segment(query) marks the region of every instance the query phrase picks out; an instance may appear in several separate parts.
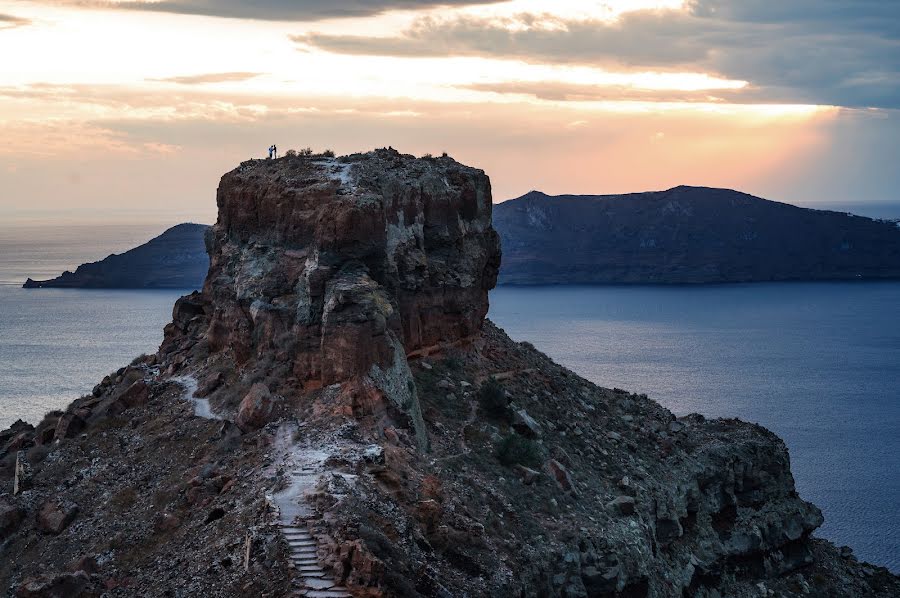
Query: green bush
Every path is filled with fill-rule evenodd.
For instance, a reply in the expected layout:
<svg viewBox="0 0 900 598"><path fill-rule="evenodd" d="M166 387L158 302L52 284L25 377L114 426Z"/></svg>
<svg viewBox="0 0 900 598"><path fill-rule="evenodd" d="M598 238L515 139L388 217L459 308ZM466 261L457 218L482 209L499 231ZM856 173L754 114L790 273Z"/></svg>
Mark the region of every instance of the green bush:
<svg viewBox="0 0 900 598"><path fill-rule="evenodd" d="M501 418L508 416L509 412L509 402L505 390L502 386L493 376L483 383L479 389L477 395L477 399L483 412L490 417Z"/></svg>
<svg viewBox="0 0 900 598"><path fill-rule="evenodd" d="M515 433L511 433L499 442L496 449L496 453L497 457L502 464L506 466L510 466L518 464L531 467L535 467L540 464L541 458L541 454L539 446L534 442L526 438Z"/></svg>

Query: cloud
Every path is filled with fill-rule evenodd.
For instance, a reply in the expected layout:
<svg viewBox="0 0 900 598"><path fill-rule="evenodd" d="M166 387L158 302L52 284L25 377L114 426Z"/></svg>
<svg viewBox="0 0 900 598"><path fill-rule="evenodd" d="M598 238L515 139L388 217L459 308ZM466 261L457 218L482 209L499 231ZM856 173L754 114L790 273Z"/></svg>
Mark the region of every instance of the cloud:
<svg viewBox="0 0 900 598"><path fill-rule="evenodd" d="M0 31L8 29L12 29L29 25L32 23L29 19L22 18L7 14L0 13Z"/></svg>
<svg viewBox="0 0 900 598"><path fill-rule="evenodd" d="M617 85L587 85L548 81L540 81L532 82L522 81L520 82L497 82L468 84L460 87L477 91L509 95L522 95L529 96L542 100L561 102L626 102L630 101L645 102L759 103L765 103L764 98L745 93L741 90L686 90L646 89Z"/></svg>
<svg viewBox="0 0 900 598"><path fill-rule="evenodd" d="M592 19L571 20L528 14L502 19L461 15L450 18L422 17L397 35L386 37L309 33L291 38L300 45L342 54L403 56L481 56L539 62L581 64L612 68L711 72L730 79L746 80L772 100L857 107L900 108L900 5L879 1L797 0L775 3L765 0L695 0L681 10L642 10L625 13L616 21Z"/></svg>
<svg viewBox="0 0 900 598"><path fill-rule="evenodd" d="M336 18L367 17L392 10L414 10L432 8L438 6L460 6L492 4L503 0L257 0L250 2L243 0L128 0L112 2L105 0L57 0L61 4L80 7L125 9L232 18L283 21L315 21Z"/></svg>
<svg viewBox="0 0 900 598"><path fill-rule="evenodd" d="M239 82L252 79L262 75L264 73L254 72L226 72L224 73L212 73L184 76L177 76L159 79L151 79L151 81L160 82L174 83L186 85L196 85L229 82Z"/></svg>

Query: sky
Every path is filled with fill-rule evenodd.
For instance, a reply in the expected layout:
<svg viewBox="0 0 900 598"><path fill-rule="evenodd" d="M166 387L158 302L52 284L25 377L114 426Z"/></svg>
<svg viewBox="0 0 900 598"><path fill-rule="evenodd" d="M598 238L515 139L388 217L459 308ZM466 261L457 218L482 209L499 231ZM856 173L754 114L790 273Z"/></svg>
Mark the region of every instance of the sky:
<svg viewBox="0 0 900 598"><path fill-rule="evenodd" d="M214 222L218 177L248 158L265 156L269 145L351 153L388 145L414 155L445 152L490 174L497 203L536 189L552 194L603 194L665 189L681 184L730 187L779 201L825 207L900 203L900 2L893 0L580 0L423 0L0 0L0 221Z"/></svg>

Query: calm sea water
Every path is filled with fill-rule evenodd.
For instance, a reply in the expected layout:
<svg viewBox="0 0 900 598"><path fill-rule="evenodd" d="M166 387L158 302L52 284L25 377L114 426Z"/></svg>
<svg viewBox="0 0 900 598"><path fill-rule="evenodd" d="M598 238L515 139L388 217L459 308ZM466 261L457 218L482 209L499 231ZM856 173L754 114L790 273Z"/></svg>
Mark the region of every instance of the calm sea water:
<svg viewBox="0 0 900 598"><path fill-rule="evenodd" d="M764 425L784 438L790 451L794 476L801 496L822 508L827 520L818 535L854 548L857 556L900 572L900 309L900 283L799 283L681 287L563 287L499 288L492 293L490 317L516 340L527 340L561 364L600 385L645 393L679 415L696 412L712 417L730 416Z"/></svg>
<svg viewBox="0 0 900 598"><path fill-rule="evenodd" d="M170 320L173 303L183 291L118 291L41 289L27 290L20 288L26 277L51 278L84 262L101 259L110 253L124 251L161 233L167 227L163 225L147 226L109 226L100 228L85 226L0 226L0 430L20 418L35 424L49 410L63 408L75 398L87 393L108 373L126 364L138 354L155 351L162 339L162 328Z"/></svg>
<svg viewBox="0 0 900 598"><path fill-rule="evenodd" d="M822 507L828 519L820 535L854 548L859 557L900 570L900 376L900 283L820 284L792 283L699 287L591 287L499 288L492 293L490 316L516 340L528 340L562 364L601 385L646 393L679 414L695 411L710 416L734 416L761 423L784 437L789 447L800 494ZM48 278L81 263L128 249L162 232L164 225L101 227L0 227L0 430L19 418L36 423L46 411L61 407L90 389L105 375L141 353L155 351L180 291L21 290L25 277Z"/></svg>

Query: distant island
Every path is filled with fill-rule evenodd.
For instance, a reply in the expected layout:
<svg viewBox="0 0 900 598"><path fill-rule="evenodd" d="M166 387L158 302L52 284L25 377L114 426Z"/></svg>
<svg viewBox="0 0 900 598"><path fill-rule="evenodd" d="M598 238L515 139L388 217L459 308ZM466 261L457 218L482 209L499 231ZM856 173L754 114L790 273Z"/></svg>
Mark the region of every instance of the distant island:
<svg viewBox="0 0 900 598"><path fill-rule="evenodd" d="M209 266L209 260L203 238L209 226L198 224L186 223L173 227L146 243L121 254L113 254L100 261L79 266L74 273L67 271L53 280L37 281L28 278L23 288L91 288L196 289L201 287Z"/></svg>
<svg viewBox="0 0 900 598"><path fill-rule="evenodd" d="M726 189L680 186L666 191L600 196L549 195L536 191L494 207L494 225L501 237L503 256L499 284L618 284L637 283L668 284L746 282L800 280L842 280L900 278L900 230L896 223L842 213L801 208Z"/></svg>
<svg viewBox="0 0 900 598"><path fill-rule="evenodd" d="M680 186L666 191L611 195L549 195L536 191L494 206L494 225L501 238L503 252L499 285L556 284L685 284L808 280L900 279L900 227L897 223L838 212L815 210L767 200L728 189ZM203 240L207 225L181 224L136 249L79 268L48 281L27 280L25 288L199 288L210 265Z"/></svg>

